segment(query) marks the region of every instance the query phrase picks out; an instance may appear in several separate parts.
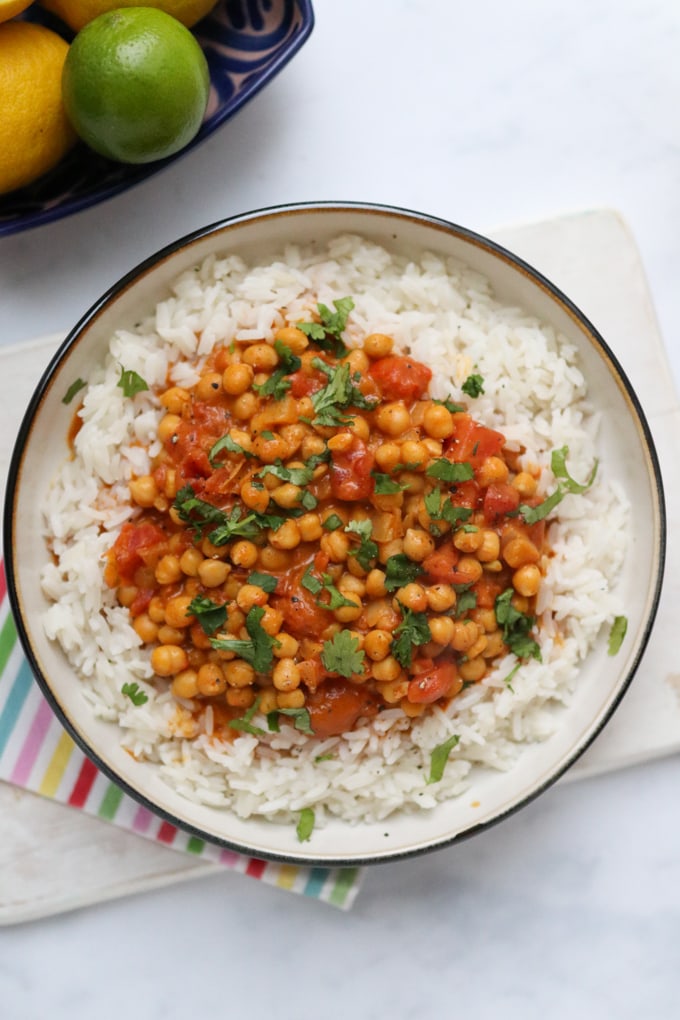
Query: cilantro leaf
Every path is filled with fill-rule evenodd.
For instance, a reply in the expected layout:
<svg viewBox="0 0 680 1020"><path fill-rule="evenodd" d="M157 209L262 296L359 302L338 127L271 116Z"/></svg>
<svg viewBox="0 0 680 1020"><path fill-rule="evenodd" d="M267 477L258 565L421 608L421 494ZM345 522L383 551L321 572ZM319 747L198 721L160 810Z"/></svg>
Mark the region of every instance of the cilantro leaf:
<svg viewBox="0 0 680 1020"><path fill-rule="evenodd" d="M117 384L122 390L125 397L132 397L138 393L149 389L147 382L137 373L132 370L126 370L121 367L121 374Z"/></svg>
<svg viewBox="0 0 680 1020"><path fill-rule="evenodd" d="M300 358L294 355L290 347L280 340L274 341L274 347L286 372L291 373L298 371L301 367L302 362Z"/></svg>
<svg viewBox="0 0 680 1020"><path fill-rule="evenodd" d="M79 391L87 385L85 381L81 378L78 378L69 386L62 400L63 405L69 405Z"/></svg>
<svg viewBox="0 0 680 1020"><path fill-rule="evenodd" d="M371 538L373 525L370 519L360 521L351 521L344 529L345 533L358 535L360 539L360 544L358 548L352 548L349 553L367 573L370 570L373 562L378 555L378 546Z"/></svg>
<svg viewBox="0 0 680 1020"><path fill-rule="evenodd" d="M611 657L617 654L624 640L627 631L628 621L626 616L615 616L610 632L608 646L608 653Z"/></svg>
<svg viewBox="0 0 680 1020"><path fill-rule="evenodd" d="M300 813L299 819L296 828L296 834L299 842L304 842L309 840L313 831L315 823L315 815L312 808L306 807Z"/></svg>
<svg viewBox="0 0 680 1020"><path fill-rule="evenodd" d="M131 682L122 684L121 693L130 699L135 706L140 706L144 704L149 700L147 695L139 686L138 682Z"/></svg>
<svg viewBox="0 0 680 1020"><path fill-rule="evenodd" d="M262 384L253 383L252 387L260 396L265 397L271 396L276 401L282 400L291 386L291 381L287 377L288 374L285 368L276 369Z"/></svg>
<svg viewBox="0 0 680 1020"><path fill-rule="evenodd" d="M471 479L475 476L472 466L467 462L454 462L445 457L441 457L433 461L426 470L426 475L449 483L463 482Z"/></svg>
<svg viewBox="0 0 680 1020"><path fill-rule="evenodd" d="M535 507L524 504L520 505L519 512L526 523L532 524L543 519L549 515L567 494L582 494L589 490L594 482L597 473L599 461L596 459L590 475L585 483L579 483L572 478L566 466L566 460L569 451L567 445L551 452L551 468L558 481L558 487L542 503Z"/></svg>
<svg viewBox="0 0 680 1020"><path fill-rule="evenodd" d="M394 631L395 636L392 642L391 649L393 655L402 666L406 668L411 665L414 647L422 645L432 640L431 634L426 613L413 611L399 602L403 617L402 621Z"/></svg>
<svg viewBox="0 0 680 1020"><path fill-rule="evenodd" d="M512 681L514 677L518 671L521 667L521 661L518 661L515 665L510 671L503 679L503 681L507 689L513 693L515 692L512 686Z"/></svg>
<svg viewBox="0 0 680 1020"><path fill-rule="evenodd" d="M322 349L327 351L337 357L343 357L347 352L347 348L341 336L345 329L349 315L355 306L351 297L345 297L333 301L335 311L330 310L325 304L317 303L317 309L321 323L297 323L297 327L318 345Z"/></svg>
<svg viewBox="0 0 680 1020"><path fill-rule="evenodd" d="M457 404L449 398L442 400L434 399L433 397L432 402L438 405L443 406L453 414L462 412L466 409L461 405Z"/></svg>
<svg viewBox="0 0 680 1020"><path fill-rule="evenodd" d="M494 609L497 622L503 630L503 641L519 659L532 658L542 661L540 648L537 642L529 635L535 623L534 618L517 610L512 604L515 589L509 588L496 597Z"/></svg>
<svg viewBox="0 0 680 1020"><path fill-rule="evenodd" d="M464 393L471 398L475 398L484 393L484 380L482 376L478 374L471 374L466 379L461 388Z"/></svg>
<svg viewBox="0 0 680 1020"><path fill-rule="evenodd" d="M371 473L375 482L374 490L376 495L392 495L404 491L405 486L387 474L373 471Z"/></svg>
<svg viewBox="0 0 680 1020"><path fill-rule="evenodd" d="M445 741L434 748L431 753L430 760L430 772L426 783L430 784L438 782L442 779L445 767L451 752L458 744L460 740L459 736L454 734Z"/></svg>
<svg viewBox="0 0 680 1020"><path fill-rule="evenodd" d="M222 437L213 445L208 454L208 458L211 465L214 468L218 466L217 458L218 454L224 450L248 458L253 458L254 454L244 448L233 439L229 433Z"/></svg>
<svg viewBox="0 0 680 1020"><path fill-rule="evenodd" d="M322 525L323 529L330 531L333 531L345 526L343 520L336 514L332 512L324 521Z"/></svg>
<svg viewBox="0 0 680 1020"><path fill-rule="evenodd" d="M252 724L251 720L257 712L259 707L260 699L257 697L252 706L245 711L242 717L230 720L228 724L229 727L240 731L249 733L256 736L265 736L265 731L259 727Z"/></svg>
<svg viewBox="0 0 680 1020"><path fill-rule="evenodd" d="M353 419L345 413L349 407L372 409L377 401L368 399L353 382L350 366L347 362L332 368L319 358L314 358L312 362L313 366L326 374L328 381L326 385L311 395L311 399L315 414L312 424L329 427L336 427L349 424Z"/></svg>
<svg viewBox="0 0 680 1020"><path fill-rule="evenodd" d="M271 474L285 482L289 482L295 485L301 486L305 486L312 480L314 471L317 465L310 462L303 468L289 468L284 465L281 459L277 459L273 464L267 464L257 473L257 477L264 478L267 474Z"/></svg>
<svg viewBox="0 0 680 1020"><path fill-rule="evenodd" d="M186 616L194 615L203 630L206 634L211 635L223 626L227 618L227 609L225 604L218 604L206 596L196 596L189 604Z"/></svg>
<svg viewBox="0 0 680 1020"><path fill-rule="evenodd" d="M364 651L359 648L359 639L346 630L341 630L333 636L331 640L324 642L321 658L323 665L329 672L338 674L349 679L353 674L359 674L363 672L365 655Z"/></svg>
<svg viewBox="0 0 680 1020"><path fill-rule="evenodd" d="M261 514L253 511L243 516L240 506L234 506L229 514L212 504L197 497L192 486L188 484L177 492L173 506L182 521L192 527L196 538L201 537L209 526L214 526L207 536L214 545L224 545L234 537L257 538L263 528L279 528L286 518L272 514Z"/></svg>
<svg viewBox="0 0 680 1020"><path fill-rule="evenodd" d="M477 604L477 597L476 593L469 589L463 591L457 595L455 618L459 618L463 613L475 608Z"/></svg>
<svg viewBox="0 0 680 1020"><path fill-rule="evenodd" d="M434 520L445 520L454 527L468 520L472 514L472 509L467 507L455 506L447 497L442 504L442 494L439 488L435 486L424 498L424 502L425 508L429 516Z"/></svg>
<svg viewBox="0 0 680 1020"><path fill-rule="evenodd" d="M398 589L416 580L423 572L423 567L418 563L409 559L404 553L399 553L388 558L385 565L385 587L388 592Z"/></svg>
<svg viewBox="0 0 680 1020"><path fill-rule="evenodd" d="M278 580L275 576L265 573L254 571L248 577L246 581L247 584L258 586L266 592L270 594L274 592L278 584Z"/></svg>
<svg viewBox="0 0 680 1020"><path fill-rule="evenodd" d="M312 571L312 565L310 564L301 579L301 585L316 596L327 592L330 600L326 602L319 599L315 599L317 605L321 608L332 611L344 606L355 606L356 604L341 594L334 584L331 574L323 573L321 581Z"/></svg>
<svg viewBox="0 0 680 1020"><path fill-rule="evenodd" d="M268 713L267 718L268 727L271 732L279 732L279 715L291 717L293 721L294 728L310 736L314 736L314 732L311 726L311 718L308 709L303 707L299 708L278 708Z"/></svg>
<svg viewBox="0 0 680 1020"><path fill-rule="evenodd" d="M267 673L271 667L273 660L273 648L279 646L280 642L266 633L260 622L265 613L264 607L254 606L249 611L246 617L245 626L251 640L237 639L223 639L211 638L211 644L213 648L235 652L241 658L252 666L257 673Z"/></svg>

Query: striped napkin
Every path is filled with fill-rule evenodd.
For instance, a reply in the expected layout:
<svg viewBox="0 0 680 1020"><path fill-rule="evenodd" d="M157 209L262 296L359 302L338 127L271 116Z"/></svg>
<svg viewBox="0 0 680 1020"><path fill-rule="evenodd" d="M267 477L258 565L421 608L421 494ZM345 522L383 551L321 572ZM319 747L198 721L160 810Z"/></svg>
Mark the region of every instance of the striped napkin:
<svg viewBox="0 0 680 1020"><path fill-rule="evenodd" d="M20 645L9 605L4 568L0 559L0 779L100 818L177 850L189 853L281 888L346 909L352 905L359 887L360 871L355 868L334 869L304 868L267 862L234 853L185 833L140 805L107 779L79 749L63 728L39 690Z"/></svg>

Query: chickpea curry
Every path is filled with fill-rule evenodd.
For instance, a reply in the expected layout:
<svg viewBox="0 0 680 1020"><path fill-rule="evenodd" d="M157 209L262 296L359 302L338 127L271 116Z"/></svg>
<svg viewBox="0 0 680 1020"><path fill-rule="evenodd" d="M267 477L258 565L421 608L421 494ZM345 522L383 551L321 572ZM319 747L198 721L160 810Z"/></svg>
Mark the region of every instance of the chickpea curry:
<svg viewBox="0 0 680 1020"><path fill-rule="evenodd" d="M220 736L246 728L254 713L293 717L296 727L321 738L345 732L385 709L398 707L410 718L449 703L465 686L481 682L503 655L541 658L533 633L535 605L545 559L545 515L535 511L539 471L521 470L519 453L507 449L503 434L478 422L468 407L429 397L430 368L394 349L393 338L378 332L365 336L362 347L348 350L341 337L353 302L345 297L331 310L321 304L310 322L280 328L272 341L235 342L210 354L194 387L169 386L159 397L165 412L157 428L161 449L148 474L130 481L130 495L138 513L124 525L108 554L105 577L149 653L154 675L197 714L211 704ZM471 376L463 388L472 403L484 387L480 376Z"/></svg>

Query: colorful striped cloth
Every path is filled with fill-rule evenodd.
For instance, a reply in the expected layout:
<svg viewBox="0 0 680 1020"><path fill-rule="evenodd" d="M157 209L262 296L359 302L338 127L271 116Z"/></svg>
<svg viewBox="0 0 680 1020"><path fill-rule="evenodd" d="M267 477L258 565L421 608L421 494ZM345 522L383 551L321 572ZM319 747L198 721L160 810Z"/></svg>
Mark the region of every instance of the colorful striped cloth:
<svg viewBox="0 0 680 1020"><path fill-rule="evenodd" d="M358 891L361 873L357 868L338 869L304 868L267 862L234 853L185 833L138 804L107 779L79 749L63 728L39 690L19 643L7 596L5 572L0 559L0 779L88 813L177 850L187 852L273 885L347 909L351 906Z"/></svg>

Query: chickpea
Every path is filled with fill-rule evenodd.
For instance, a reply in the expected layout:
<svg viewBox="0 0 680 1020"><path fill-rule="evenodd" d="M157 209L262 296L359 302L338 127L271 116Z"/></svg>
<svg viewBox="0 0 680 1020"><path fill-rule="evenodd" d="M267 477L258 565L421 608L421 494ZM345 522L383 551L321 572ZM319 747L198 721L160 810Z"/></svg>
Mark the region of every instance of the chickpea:
<svg viewBox="0 0 680 1020"><path fill-rule="evenodd" d="M263 514L269 505L270 498L269 493L261 483L255 484L252 480L248 479L241 484L240 492L240 496L243 502L248 508Z"/></svg>
<svg viewBox="0 0 680 1020"><path fill-rule="evenodd" d="M481 529L470 531L466 531L461 528L454 533L453 538L453 544L455 548L464 553L473 553L478 551L482 545L484 533Z"/></svg>
<svg viewBox="0 0 680 1020"><path fill-rule="evenodd" d="M269 546L264 546L259 553L259 563L266 571L283 571L290 565L290 556L289 552Z"/></svg>
<svg viewBox="0 0 680 1020"><path fill-rule="evenodd" d="M512 481L512 487L516 489L522 497L527 498L535 495L537 487L537 481L532 475L527 472L519 472Z"/></svg>
<svg viewBox="0 0 680 1020"><path fill-rule="evenodd" d="M463 556L459 561L457 565L457 570L468 578L468 583L474 583L481 578L483 571L482 565L479 560L468 556Z"/></svg>
<svg viewBox="0 0 680 1020"><path fill-rule="evenodd" d="M181 570L186 576L193 577L198 576L198 569L204 558L202 553L196 547L190 547L181 554L179 561Z"/></svg>
<svg viewBox="0 0 680 1020"><path fill-rule="evenodd" d="M486 635L487 641L486 646L482 652L483 657L487 659L495 658L503 654L507 651L507 647L504 642L502 633L498 628Z"/></svg>
<svg viewBox="0 0 680 1020"><path fill-rule="evenodd" d="M403 541L400 539L394 539L388 542L379 543L379 559L381 563L386 563L388 559L403 552Z"/></svg>
<svg viewBox="0 0 680 1020"><path fill-rule="evenodd" d="M225 581L231 571L231 566L222 560L208 559L204 559L198 567L198 576L201 582L205 587L210 588L220 587Z"/></svg>
<svg viewBox="0 0 680 1020"><path fill-rule="evenodd" d="M411 471L401 471L399 480L405 493L412 494L418 494L423 492L425 488L425 480L423 476Z"/></svg>
<svg viewBox="0 0 680 1020"><path fill-rule="evenodd" d="M343 592L352 592L356 594L361 598L366 594L366 586L363 580L359 577L348 572L344 572L337 583L337 588Z"/></svg>
<svg viewBox="0 0 680 1020"><path fill-rule="evenodd" d="M250 686L254 682L255 676L255 672L252 666L241 659L234 659L233 661L225 663L223 667L223 673L228 686L234 688L242 688Z"/></svg>
<svg viewBox="0 0 680 1020"><path fill-rule="evenodd" d="M349 366L352 374L357 373L364 375L368 372L370 365L369 359L364 351L360 349L355 349L350 351L345 360Z"/></svg>
<svg viewBox="0 0 680 1020"><path fill-rule="evenodd" d="M132 480L129 484L130 495L133 501L139 506L145 508L152 508L159 494L155 479L150 475L145 475Z"/></svg>
<svg viewBox="0 0 680 1020"><path fill-rule="evenodd" d="M244 421L250 419L255 413L259 405L259 400L256 394L249 389L235 398L232 407L232 415L239 420Z"/></svg>
<svg viewBox="0 0 680 1020"><path fill-rule="evenodd" d="M414 581L397 590L395 597L399 603L414 612L424 612L427 607L427 598L424 587Z"/></svg>
<svg viewBox="0 0 680 1020"><path fill-rule="evenodd" d="M270 434L267 430L267 437L261 433L255 437L253 444L253 451L258 458L265 464L272 464L278 460L282 460L288 456L288 447L283 437L273 433L269 439ZM267 474L266 478L273 478L275 477ZM276 485L280 484L277 479Z"/></svg>
<svg viewBox="0 0 680 1020"><path fill-rule="evenodd" d="M155 578L159 585L164 585L173 584L180 580L182 573L180 561L178 557L174 555L167 554L160 559L157 564L154 573Z"/></svg>
<svg viewBox="0 0 680 1020"><path fill-rule="evenodd" d="M245 613L235 605L228 606L228 614L226 626L227 632L231 635L238 634L245 624Z"/></svg>
<svg viewBox="0 0 680 1020"><path fill-rule="evenodd" d="M157 596L153 596L149 604L147 610L149 616L152 621L157 624L165 624L165 608L163 600Z"/></svg>
<svg viewBox="0 0 680 1020"><path fill-rule="evenodd" d="M267 534L269 543L277 550L290 550L295 548L301 543L301 537L299 528L296 521L292 519L287 519L277 530L270 529Z"/></svg>
<svg viewBox="0 0 680 1020"><path fill-rule="evenodd" d="M394 341L390 336L380 333L374 333L368 335L364 340L363 348L367 356L372 359L377 359L385 357L392 351Z"/></svg>
<svg viewBox="0 0 680 1020"><path fill-rule="evenodd" d="M200 623L196 621L191 627L189 632L192 642L196 649L207 651L212 650L211 640L211 636L205 633Z"/></svg>
<svg viewBox="0 0 680 1020"><path fill-rule="evenodd" d="M401 463L401 449L399 445L393 442L386 442L378 446L375 452L375 457L377 465L385 472L391 472L397 464Z"/></svg>
<svg viewBox="0 0 680 1020"><path fill-rule="evenodd" d="M187 668L176 674L171 685L171 692L176 697L186 699L192 699L198 694L198 674L196 670L191 668Z"/></svg>
<svg viewBox="0 0 680 1020"><path fill-rule="evenodd" d="M260 700L259 705L259 711L265 716L276 709L278 705L277 700L277 694L276 690L272 685L261 689L259 696Z"/></svg>
<svg viewBox="0 0 680 1020"><path fill-rule="evenodd" d="M334 611L335 619L342 623L352 622L358 619L361 615L363 611L363 606L361 598L357 593L346 589L338 589L345 599L352 603L352 606L343 605Z"/></svg>
<svg viewBox="0 0 680 1020"><path fill-rule="evenodd" d="M495 613L492 608L475 608L470 614L470 618L483 630L488 633L492 632L497 629L497 623Z"/></svg>
<svg viewBox="0 0 680 1020"><path fill-rule="evenodd" d="M251 687L236 688L229 687L226 692L225 699L226 703L231 707L242 709L250 708L255 703L255 693Z"/></svg>
<svg viewBox="0 0 680 1020"><path fill-rule="evenodd" d="M271 498L281 507L285 509L293 509L298 505L303 494L303 490L298 486L289 482L277 486L271 493Z"/></svg>
<svg viewBox="0 0 680 1020"><path fill-rule="evenodd" d="M300 532L301 540L305 542L317 541L322 537L323 531L319 517L316 513L310 512L297 519L298 528Z"/></svg>
<svg viewBox="0 0 680 1020"><path fill-rule="evenodd" d="M203 538L200 548L205 558L218 559L226 559L229 551L227 545L215 545L207 538Z"/></svg>
<svg viewBox="0 0 680 1020"><path fill-rule="evenodd" d="M326 444L322 437L315 434L312 435L308 434L303 439L301 447L301 454L306 461L313 456L317 456L326 450ZM312 416L314 412L312 406L311 411ZM305 415L308 417L311 415Z"/></svg>
<svg viewBox="0 0 680 1020"><path fill-rule="evenodd" d="M240 396L250 390L254 377L254 373L253 369L250 365L241 362L228 365L224 370L222 377L222 385L226 394L233 396Z"/></svg>
<svg viewBox="0 0 680 1020"><path fill-rule="evenodd" d="M428 607L432 612L442 613L456 605L457 597L455 590L451 585L443 583L438 583L425 589Z"/></svg>
<svg viewBox="0 0 680 1020"><path fill-rule="evenodd" d="M301 678L299 667L292 658L285 657L278 660L274 667L272 674L272 682L277 691L291 691L296 689L300 686Z"/></svg>
<svg viewBox="0 0 680 1020"><path fill-rule="evenodd" d="M337 563L345 562L349 554L350 544L349 538L343 531L337 530L322 535L320 542L320 547L321 551L327 554L331 560Z"/></svg>
<svg viewBox="0 0 680 1020"><path fill-rule="evenodd" d="M157 435L160 442L165 443L171 441L172 437L176 435L179 427L181 423L181 419L175 414L166 414L159 423L157 430Z"/></svg>
<svg viewBox="0 0 680 1020"><path fill-rule="evenodd" d="M293 326L289 326L278 329L275 335L275 339L280 341L287 346L292 353L296 355L300 355L305 351L309 344L309 339L303 331Z"/></svg>
<svg viewBox="0 0 680 1020"><path fill-rule="evenodd" d="M450 642L451 646L457 651L465 653L474 645L479 636L479 627L473 620L458 620L454 622L454 632Z"/></svg>
<svg viewBox="0 0 680 1020"><path fill-rule="evenodd" d="M159 399L161 404L169 412L177 415L181 415L185 406L190 400L190 394L187 390L177 386L173 386L163 393Z"/></svg>
<svg viewBox="0 0 680 1020"><path fill-rule="evenodd" d="M249 584L244 584L240 589L237 595L236 600L238 607L245 613L255 606L261 606L265 605L268 599L268 594L262 588L257 585Z"/></svg>
<svg viewBox="0 0 680 1020"><path fill-rule="evenodd" d="M413 440L408 440L401 444L401 462L413 470L425 471L429 458L427 449L422 442Z"/></svg>
<svg viewBox="0 0 680 1020"><path fill-rule="evenodd" d="M234 543L230 550L230 558L233 564L247 569L255 565L258 557L258 548L253 542L243 539Z"/></svg>
<svg viewBox="0 0 680 1020"><path fill-rule="evenodd" d="M444 646L449 645L453 637L455 628L454 622L450 617L444 616L430 617L429 626L432 640L438 644Z"/></svg>
<svg viewBox="0 0 680 1020"><path fill-rule="evenodd" d="M274 637L278 634L283 623L283 615L281 611L276 610L266 605L264 614L260 622L260 626L269 636Z"/></svg>
<svg viewBox="0 0 680 1020"><path fill-rule="evenodd" d="M198 690L201 695L211 697L224 693L227 687L227 682L222 668L218 663L212 662L207 662L199 668L197 678L197 684Z"/></svg>
<svg viewBox="0 0 680 1020"><path fill-rule="evenodd" d="M217 372L208 372L201 376L196 386L194 392L199 401L209 403L214 403L219 399L222 389L222 375Z"/></svg>
<svg viewBox="0 0 680 1020"><path fill-rule="evenodd" d="M151 667L157 675L164 677L172 676L185 670L188 666L188 660L186 652L181 646L173 644L163 644L153 649L151 656Z"/></svg>
<svg viewBox="0 0 680 1020"><path fill-rule="evenodd" d="M403 402L399 401L381 405L375 413L375 422L378 428L389 436L397 436L401 435L408 430L411 425L411 420L408 410Z"/></svg>
<svg viewBox="0 0 680 1020"><path fill-rule="evenodd" d="M291 691L280 692L277 696L277 707L281 709L300 708L304 706L305 702L305 695L303 690L299 688Z"/></svg>
<svg viewBox="0 0 680 1020"><path fill-rule="evenodd" d="M274 347L265 342L259 342L253 344L245 349L242 356L243 363L252 367L255 372L270 372L276 367L279 361L278 355Z"/></svg>
<svg viewBox="0 0 680 1020"><path fill-rule="evenodd" d="M477 657L460 663L458 667L459 678L465 682L479 682L484 676L487 670L486 661L481 655Z"/></svg>
<svg viewBox="0 0 680 1020"><path fill-rule="evenodd" d="M281 632L276 635L279 645L274 647L273 653L276 658L288 658L293 659L297 653L299 648L299 641L291 635L285 632Z"/></svg>
<svg viewBox="0 0 680 1020"><path fill-rule="evenodd" d="M424 530L412 528L408 528L403 539L403 551L411 560L420 563L434 551L435 545L433 538Z"/></svg>
<svg viewBox="0 0 680 1020"><path fill-rule="evenodd" d="M169 599L166 605L165 616L166 624L172 628L181 629L191 626L195 621L194 615L189 612L189 606L192 600L190 596L182 594Z"/></svg>
<svg viewBox="0 0 680 1020"><path fill-rule="evenodd" d="M394 681L401 675L401 667L395 656L389 655L380 660L373 663L371 671L375 680L382 683Z"/></svg>
<svg viewBox="0 0 680 1020"><path fill-rule="evenodd" d="M348 431L340 431L329 439L327 445L328 449L334 452L343 452L348 450L353 445L354 439L353 435Z"/></svg>
<svg viewBox="0 0 680 1020"><path fill-rule="evenodd" d="M526 537L518 537L510 540L503 548L502 557L508 565L513 568L518 568L528 564L535 564L540 557L539 551L533 542Z"/></svg>
<svg viewBox="0 0 680 1020"><path fill-rule="evenodd" d="M518 593L517 593L512 597L511 602L512 606L519 612L524 614L528 614L530 606L528 598Z"/></svg>
<svg viewBox="0 0 680 1020"><path fill-rule="evenodd" d="M391 633L384 630L377 629L369 631L365 638L363 648L368 658L375 662L382 661L389 654L392 638Z"/></svg>
<svg viewBox="0 0 680 1020"><path fill-rule="evenodd" d="M515 571L512 577L512 582L514 589L521 595L527 597L535 596L539 591L541 580L541 574L537 564L526 564Z"/></svg>
<svg viewBox="0 0 680 1020"><path fill-rule="evenodd" d="M143 643L150 643L156 640L158 632L158 625L150 617L147 613L143 613L134 618L133 628Z"/></svg>
<svg viewBox="0 0 680 1020"><path fill-rule="evenodd" d="M371 598L376 598L383 597L386 593L385 582L386 576L385 572L377 568L373 568L368 574L365 580L365 591L367 596Z"/></svg>
<svg viewBox="0 0 680 1020"><path fill-rule="evenodd" d="M370 436L370 427L368 421L360 415L356 415L347 427L352 434L366 442Z"/></svg>
<svg viewBox="0 0 680 1020"><path fill-rule="evenodd" d="M492 456L486 458L478 469L476 475L477 481L483 487L487 487L494 483L506 483L509 476L509 469L503 458Z"/></svg>
<svg viewBox="0 0 680 1020"><path fill-rule="evenodd" d="M500 539L496 532L490 529L479 529L481 530L477 533L480 537L479 543L476 550L476 555L478 560L483 563L489 563L497 559L500 553Z"/></svg>
<svg viewBox="0 0 680 1020"><path fill-rule="evenodd" d="M471 660L481 655L487 647L488 640L486 634L481 633L472 646L468 649L466 654L468 659Z"/></svg>
<svg viewBox="0 0 680 1020"><path fill-rule="evenodd" d="M431 403L426 407L423 417L423 426L427 434L434 439L445 439L452 435L454 428L453 417L451 413L445 406L437 404Z"/></svg>
<svg viewBox="0 0 680 1020"><path fill-rule="evenodd" d="M296 406L297 414L299 419L312 419L314 416L314 406L310 397L309 396L305 396L298 399ZM325 448L325 443L321 437L317 435L316 437L323 445L321 449Z"/></svg>

